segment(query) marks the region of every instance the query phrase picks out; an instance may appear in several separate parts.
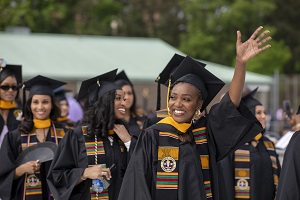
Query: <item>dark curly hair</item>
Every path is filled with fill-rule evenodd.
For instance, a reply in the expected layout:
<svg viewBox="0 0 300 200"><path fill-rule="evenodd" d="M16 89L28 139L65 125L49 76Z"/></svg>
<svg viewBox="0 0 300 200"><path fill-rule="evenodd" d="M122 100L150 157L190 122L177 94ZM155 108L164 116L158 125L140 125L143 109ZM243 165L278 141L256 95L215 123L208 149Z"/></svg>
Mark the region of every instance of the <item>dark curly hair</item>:
<svg viewBox="0 0 300 200"><path fill-rule="evenodd" d="M17 78L15 74L12 70L7 69L3 69L0 74L0 85L6 78L10 77L14 77L16 80L17 82ZM18 99L19 94L19 90L17 90L17 94L15 99Z"/></svg>
<svg viewBox="0 0 300 200"><path fill-rule="evenodd" d="M29 134L31 130L32 130L34 126L33 119L33 115L31 109L31 107L32 97L26 101L25 108L23 108L23 115L24 119L20 125L19 125L18 129L23 132L27 134ZM51 97L52 108L50 114L50 118L53 122L54 121L60 116L60 109L55 100L53 96L49 96Z"/></svg>
<svg viewBox="0 0 300 200"><path fill-rule="evenodd" d="M87 133L90 137L94 137L96 133L99 137L108 137L108 130L112 130L114 126L115 123L120 123L120 121L115 119L114 108L114 103L116 92L116 90L112 90L101 96L93 101L93 102L89 107L85 113L82 123L87 126ZM95 95L98 97L99 91L96 92L98 93L94 93L93 96ZM89 99L94 98L94 97L89 96Z"/></svg>

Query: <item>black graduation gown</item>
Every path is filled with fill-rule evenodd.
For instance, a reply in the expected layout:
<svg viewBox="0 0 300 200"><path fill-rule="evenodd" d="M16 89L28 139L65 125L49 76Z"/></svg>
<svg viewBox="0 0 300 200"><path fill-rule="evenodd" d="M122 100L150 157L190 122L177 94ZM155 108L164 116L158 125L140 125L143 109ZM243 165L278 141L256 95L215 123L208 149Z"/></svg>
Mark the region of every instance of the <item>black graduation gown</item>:
<svg viewBox="0 0 300 200"><path fill-rule="evenodd" d="M274 200L275 196L275 191L274 184L272 163L270 159L270 156L266 148L262 139L260 141L256 147L250 145L249 149L250 153L250 195L251 199L258 200ZM230 155L218 162L219 184L220 199L225 200L231 200L235 199L235 191L234 168L235 170L234 161L234 153L230 154ZM276 155L278 170L280 173L280 167L279 163L278 156ZM266 138L263 140L271 141Z"/></svg>
<svg viewBox="0 0 300 200"><path fill-rule="evenodd" d="M92 180L88 179L76 185L82 174L89 164L92 165L95 163L94 158L89 160L87 155L85 143L86 141L84 135L83 135L81 126L79 125L73 130L70 129L60 143L58 148L57 153L52 161L51 167L47 178L48 184L53 195L56 200L63 200L67 199L78 200L82 199L86 200L90 199L90 188L92 184ZM120 152L120 148L118 144L118 138L116 134L114 134L114 141L111 147L109 139L103 137L103 141L105 150L105 163L108 168L113 164L116 164L116 169L112 173L112 177L110 185L108 189L109 199L113 200L117 199L121 185L125 172L130 154L135 146L137 138L132 136L129 153L125 146L124 157L121 157ZM90 142L94 141L93 137Z"/></svg>
<svg viewBox="0 0 300 200"><path fill-rule="evenodd" d="M296 131L293 135L289 143L285 152L284 157L281 174L279 179L279 183L277 193L276 200L300 200L300 149L299 151L300 145L300 131Z"/></svg>
<svg viewBox="0 0 300 200"><path fill-rule="evenodd" d="M7 123L8 131L12 131L16 129L17 129L21 122L21 121L17 119L18 116L16 115L20 112L21 112L20 108L12 108L14 109L9 109L9 111L7 119ZM0 114L0 135L1 135L4 125L5 125L3 117Z"/></svg>
<svg viewBox="0 0 300 200"><path fill-rule="evenodd" d="M56 127L59 127L67 129L71 128L72 130L75 126L75 123L68 119L65 120L60 121L56 121L55 123Z"/></svg>
<svg viewBox="0 0 300 200"><path fill-rule="evenodd" d="M130 118L129 122L127 122L128 129L129 133L134 135L138 137L141 131L141 128L140 127L142 126L144 118L143 117L139 117L131 115L130 114Z"/></svg>
<svg viewBox="0 0 300 200"><path fill-rule="evenodd" d="M218 192L217 161L223 158L263 130L254 116L242 102L237 110L232 103L227 93L220 103L214 106L211 110L207 120L207 136L210 160L210 172L212 187L213 199L219 199ZM119 200L148 200L152 199L155 200L157 164L158 144L158 136L159 132L151 127L142 131L139 138L126 171L125 175L119 196ZM203 177L198 153L195 147L195 141L182 143L179 147L179 158L178 199L182 200L187 199L197 199L202 200L206 199L203 184L199 177ZM175 128L168 125L164 126L169 126L168 130L172 132L176 132ZM164 199L169 200L167 194ZM206 120L204 117L199 120Z"/></svg>
<svg viewBox="0 0 300 200"><path fill-rule="evenodd" d="M16 167L15 165L15 161L22 151L21 140L21 136L20 131L16 129L17 130L7 133L4 139L2 146L0 150L0 160L2 164L0 166L0 197L4 200L20 200L23 193L23 189L25 176L23 176L15 180L13 180ZM44 199L48 197L49 191L47 184L46 177L50 167L51 161L47 161L49 162L42 163L40 167L40 179L42 183L43 191L42 191ZM53 141L51 137L50 128L47 136L46 141Z"/></svg>

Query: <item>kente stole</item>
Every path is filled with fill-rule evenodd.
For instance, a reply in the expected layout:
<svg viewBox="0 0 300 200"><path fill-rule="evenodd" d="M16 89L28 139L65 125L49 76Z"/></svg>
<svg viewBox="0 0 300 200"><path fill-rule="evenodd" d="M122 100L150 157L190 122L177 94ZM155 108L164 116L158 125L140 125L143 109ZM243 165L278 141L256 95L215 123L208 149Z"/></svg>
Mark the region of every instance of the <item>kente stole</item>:
<svg viewBox="0 0 300 200"><path fill-rule="evenodd" d="M105 150L103 140L97 140L97 142L96 144L94 138L90 138L87 134L87 128L86 126L82 126L82 131L85 139L85 143L89 166L90 167L95 165L95 147L97 150L97 157L98 163L102 163L101 165L104 167L110 167L105 165ZM98 200L109 200L109 198L108 189L104 189L101 193L96 194L96 192L92 190L92 187L90 187L90 192L91 200L97 200L97 196L98 196ZM121 153L123 154L125 150L125 146L123 142L120 140L118 140L120 148ZM111 135L115 133L108 133Z"/></svg>
<svg viewBox="0 0 300 200"><path fill-rule="evenodd" d="M159 133L158 160L157 168L156 191L156 199L164 199L167 190L168 197L178 198L177 194L178 192L178 182L179 172L178 170L179 164L178 160L179 156L179 145L180 141L178 135L179 134L161 131ZM206 194L206 198L208 199L212 198L211 183L210 179L209 164L209 156L207 140L206 132L206 128L204 125L197 128L192 129L194 140L196 144L197 150L199 154L199 160L202 167L202 171L204 183L204 190ZM169 124L175 126L178 130L178 124L176 125L173 121L171 117L166 117L157 124ZM167 121L171 119L172 121Z"/></svg>
<svg viewBox="0 0 300 200"><path fill-rule="evenodd" d="M250 175L250 145L252 145L248 143L244 145L239 149L234 152L235 175L235 198L236 200L243 199L250 199L250 182L251 184ZM263 143L270 157L270 159L272 163L274 186L275 191L277 191L278 181L278 175L279 175L277 159L276 158L276 153L274 145L272 142L263 137L258 141L263 142Z"/></svg>
<svg viewBox="0 0 300 200"><path fill-rule="evenodd" d="M25 174L25 177L23 191L23 195L22 199L25 200L25 199L36 200L42 199L42 185L40 177L41 177L40 173L39 171L34 174ZM36 133L34 133L33 134L34 130L29 134L21 133L21 140L22 150L23 150L28 147L33 145L39 143L39 142L36 137ZM59 142L65 134L64 130L55 128L53 124L52 127L49 128L51 141L57 144L59 143ZM52 194L48 197L49 200L52 195ZM48 141L50 140L45 140Z"/></svg>

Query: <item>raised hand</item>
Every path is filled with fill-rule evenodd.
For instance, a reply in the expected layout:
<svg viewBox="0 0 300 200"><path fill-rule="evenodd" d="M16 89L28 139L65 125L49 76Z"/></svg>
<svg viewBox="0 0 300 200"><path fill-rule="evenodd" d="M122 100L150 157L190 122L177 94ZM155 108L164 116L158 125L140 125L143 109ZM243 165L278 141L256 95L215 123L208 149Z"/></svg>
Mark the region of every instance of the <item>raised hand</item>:
<svg viewBox="0 0 300 200"><path fill-rule="evenodd" d="M245 63L255 56L256 55L257 55L261 52L271 47L270 43L266 45L265 43L272 39L270 36L264 37L271 32L268 30L263 31L258 37L259 32L264 28L261 26L256 29L256 30L251 36L248 40L243 43L242 44L242 39L241 32L237 31L236 53L237 58L236 59L241 62Z"/></svg>

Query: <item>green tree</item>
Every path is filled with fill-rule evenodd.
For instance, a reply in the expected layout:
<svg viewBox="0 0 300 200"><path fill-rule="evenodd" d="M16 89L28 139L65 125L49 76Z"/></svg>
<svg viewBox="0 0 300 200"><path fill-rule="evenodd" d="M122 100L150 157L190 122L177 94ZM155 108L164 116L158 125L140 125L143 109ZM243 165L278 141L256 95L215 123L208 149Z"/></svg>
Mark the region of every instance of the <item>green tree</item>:
<svg viewBox="0 0 300 200"><path fill-rule="evenodd" d="M153 37L157 37L162 39L170 44L174 46L179 46L179 36L181 32L185 28L184 23L183 13L181 8L178 3L178 0L155 0L157 1L149 0L127 0L124 4L123 12L119 19L120 25L119 35L130 36Z"/></svg>
<svg viewBox="0 0 300 200"><path fill-rule="evenodd" d="M219 0L215 1L201 0L196 0L192 1L182 1L182 6L185 12L185 16L188 24L188 29L186 33L182 34L181 39L180 49L190 55L197 58L231 66L234 66L235 59L235 53L236 31L239 30L242 32L242 40L244 41L248 39L253 31L263 22L265 17L270 15L270 14L275 8L275 4L270 0L257 1L237 0L231 0L223 1ZM256 62L253 62L253 70L268 74L275 69L282 69L283 66L289 58L289 49L285 46L283 42L277 41L273 41L273 46L274 52L278 51L284 49L286 55L279 57L274 53L270 57L270 53L262 54L257 58L255 58ZM265 27L275 31L276 29L272 27ZM264 66L269 66L268 70L265 70Z"/></svg>
<svg viewBox="0 0 300 200"><path fill-rule="evenodd" d="M300 2L291 0L276 0L275 2L277 7L272 13L266 20L269 23L273 26L277 27L277 31L273 38L276 40L283 40L285 44L287 44L290 49L292 53L292 57L286 65L283 71L285 73L300 73L300 39L299 41L300 28L299 24L300 14L299 10L300 8Z"/></svg>
<svg viewBox="0 0 300 200"><path fill-rule="evenodd" d="M122 5L119 1L113 0L86 0L82 1L78 0L68 0L64 1L58 0L17 0L13 1L9 0L1 0L0 7L0 29L3 30L8 26L22 26L29 27L33 32L56 33L79 34L112 35L110 24L111 22L122 10Z"/></svg>

